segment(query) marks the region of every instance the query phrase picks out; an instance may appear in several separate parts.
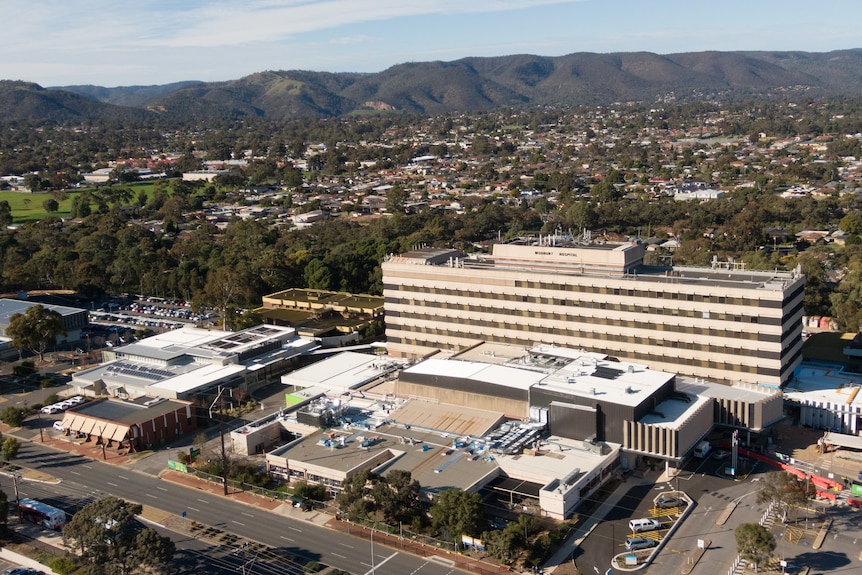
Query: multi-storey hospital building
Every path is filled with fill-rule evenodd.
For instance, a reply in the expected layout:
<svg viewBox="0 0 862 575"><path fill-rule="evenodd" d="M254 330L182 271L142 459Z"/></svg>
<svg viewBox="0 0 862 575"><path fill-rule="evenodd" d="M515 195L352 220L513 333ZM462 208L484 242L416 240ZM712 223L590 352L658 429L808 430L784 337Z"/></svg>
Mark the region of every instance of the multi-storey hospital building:
<svg viewBox="0 0 862 575"><path fill-rule="evenodd" d="M386 332L390 355L420 358L439 350L463 350L482 340L527 346L543 343L598 352L662 370L716 381L784 385L801 361L804 276L797 272L751 272L725 262L702 268L644 265L645 246L641 243L577 243L552 236L493 245L493 253L466 257L456 250L426 248L388 257L383 264Z"/></svg>

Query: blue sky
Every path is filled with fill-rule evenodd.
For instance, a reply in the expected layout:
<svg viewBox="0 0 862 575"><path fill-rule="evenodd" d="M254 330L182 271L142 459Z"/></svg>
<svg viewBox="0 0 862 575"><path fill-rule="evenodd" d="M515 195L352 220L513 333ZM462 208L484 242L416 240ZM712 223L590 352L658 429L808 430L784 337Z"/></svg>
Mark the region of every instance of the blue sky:
<svg viewBox="0 0 862 575"><path fill-rule="evenodd" d="M182 80L227 81L260 71L298 69L337 72L378 72L398 63L526 53L553 56L577 52L647 51L662 54L709 50L795 50L816 52L862 47L862 2L855 0L762 0L705 2L698 0L138 0L130 3L104 0L0 0L0 18L4 23L0 46L0 79L27 80L46 86L81 84L112 86L163 84Z"/></svg>

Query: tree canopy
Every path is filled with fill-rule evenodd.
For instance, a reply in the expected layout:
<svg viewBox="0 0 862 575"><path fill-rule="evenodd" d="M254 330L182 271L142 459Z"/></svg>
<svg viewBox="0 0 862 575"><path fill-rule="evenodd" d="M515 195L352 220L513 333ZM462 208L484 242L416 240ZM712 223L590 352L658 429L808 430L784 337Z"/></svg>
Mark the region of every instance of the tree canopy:
<svg viewBox="0 0 862 575"><path fill-rule="evenodd" d="M815 488L813 483L804 481L795 475L784 471L776 471L766 475L761 488L757 495L757 500L759 504L774 502L782 507L785 521L789 508L803 506L815 495Z"/></svg>
<svg viewBox="0 0 862 575"><path fill-rule="evenodd" d="M141 505L132 504L115 497L107 497L88 505L76 513L64 529L64 539L71 547L80 549L82 558L88 564L88 573L95 575L126 575L167 573L175 551L175 543L150 528L141 528L135 516L143 511Z"/></svg>
<svg viewBox="0 0 862 575"><path fill-rule="evenodd" d="M430 511L432 519L432 524L435 528L442 529L448 534L453 541L459 541L462 535L478 536L482 532L483 516L483 500L478 493L468 493L461 490L451 489L440 492L433 500Z"/></svg>
<svg viewBox="0 0 862 575"><path fill-rule="evenodd" d="M734 535L736 540L738 553L743 559L752 563L758 568L768 564L772 553L776 547L776 542L769 530L762 526L756 523L745 523L738 526L734 531Z"/></svg>
<svg viewBox="0 0 862 575"><path fill-rule="evenodd" d="M38 304L28 308L24 314L16 313L11 316L5 333L12 338L12 345L18 349L26 349L38 355L40 360L44 360L44 352L51 346L55 344L58 335L66 335L63 325L62 316L55 311L47 309Z"/></svg>

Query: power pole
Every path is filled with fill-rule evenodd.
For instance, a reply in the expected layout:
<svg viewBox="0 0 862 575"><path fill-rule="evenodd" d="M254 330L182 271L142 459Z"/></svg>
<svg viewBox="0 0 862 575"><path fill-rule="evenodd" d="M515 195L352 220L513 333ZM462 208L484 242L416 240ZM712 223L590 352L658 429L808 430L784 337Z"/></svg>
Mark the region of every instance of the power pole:
<svg viewBox="0 0 862 575"><path fill-rule="evenodd" d="M220 406L221 416L219 422L219 427L221 446L221 455L222 465L223 483L224 495L228 495L228 460L225 447L224 428L223 414L224 410L224 399L223 394L225 389L219 386L219 391L217 396L209 410L210 418L212 418L212 406L214 406L216 402L220 402Z"/></svg>
<svg viewBox="0 0 862 575"><path fill-rule="evenodd" d="M17 480L18 476L14 473L12 473L13 485L15 497L16 507L18 514L19 520L22 520L22 515L19 503L19 494Z"/></svg>

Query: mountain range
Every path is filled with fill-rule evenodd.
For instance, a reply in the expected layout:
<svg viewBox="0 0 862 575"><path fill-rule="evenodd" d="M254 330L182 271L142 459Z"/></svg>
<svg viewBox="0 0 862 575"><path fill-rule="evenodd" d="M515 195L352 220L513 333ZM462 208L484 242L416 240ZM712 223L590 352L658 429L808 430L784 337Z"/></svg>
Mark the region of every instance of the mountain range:
<svg viewBox="0 0 862 575"><path fill-rule="evenodd" d="M858 95L862 89L862 48L820 53L798 52L699 52L665 55L643 52L601 54L577 53L556 57L521 55L400 64L374 74L313 72L297 70L260 72L236 80L220 82L181 82L167 85L106 88L95 86L67 86L46 88L22 81L0 81L0 118L54 121L140 119L155 115L190 119L254 116L279 120L371 113L433 114L480 111L504 107L600 105L623 101L692 100L732 100L800 94L818 97L833 95Z"/></svg>

